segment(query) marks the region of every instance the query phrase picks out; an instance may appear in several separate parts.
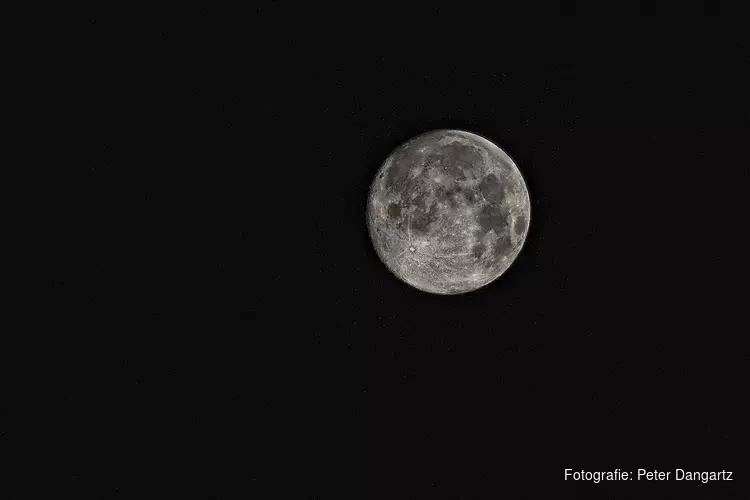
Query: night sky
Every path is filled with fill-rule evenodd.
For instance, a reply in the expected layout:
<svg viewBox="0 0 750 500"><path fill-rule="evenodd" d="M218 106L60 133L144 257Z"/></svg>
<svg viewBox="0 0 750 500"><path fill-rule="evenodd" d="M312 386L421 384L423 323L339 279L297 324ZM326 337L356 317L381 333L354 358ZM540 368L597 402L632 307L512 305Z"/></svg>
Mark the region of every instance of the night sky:
<svg viewBox="0 0 750 500"><path fill-rule="evenodd" d="M53 325L40 333L46 354L35 375L10 384L18 401L3 439L35 458L17 462L17 477L25 477L42 455L62 490L169 498L405 498L610 498L620 492L646 498L736 498L748 488L748 353L746 349L746 282L741 274L747 194L737 176L746 169L750 119L747 93L750 52L746 30L698 28L670 36L655 23L628 30L573 28L574 6L549 27L503 28L447 39L453 14L431 11L427 29L334 21L335 12L263 6L238 13L163 11L133 25L116 12L84 12L74 50L48 49L64 82L47 96L64 118L39 125L53 138L44 160L53 164L61 199L46 216L54 242L45 251L52 262L44 287L54 304L41 312ZM506 274L481 290L458 296L434 296L409 287L390 273L375 254L365 226L366 192L377 169L393 149L414 135L438 128L467 129L493 140L517 162L531 193L531 225L523 250ZM735 482L704 485L688 482L583 484L563 481L564 468L595 470L677 469L734 471ZM25 411L30 398L43 409Z"/></svg>

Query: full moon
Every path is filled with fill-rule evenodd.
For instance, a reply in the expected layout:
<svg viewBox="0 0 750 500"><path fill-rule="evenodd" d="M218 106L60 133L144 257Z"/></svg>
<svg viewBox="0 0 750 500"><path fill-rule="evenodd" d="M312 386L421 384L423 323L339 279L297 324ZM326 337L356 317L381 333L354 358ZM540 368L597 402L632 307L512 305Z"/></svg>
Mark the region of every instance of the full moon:
<svg viewBox="0 0 750 500"><path fill-rule="evenodd" d="M470 132L458 130L436 130L415 137L395 149L380 167L370 188L367 207L367 226L376 252L388 269L404 282L420 290L437 294L459 294L475 290L488 284L503 274L517 257L525 241L530 221L530 200L526 184L514 161L499 147L487 139Z"/></svg>

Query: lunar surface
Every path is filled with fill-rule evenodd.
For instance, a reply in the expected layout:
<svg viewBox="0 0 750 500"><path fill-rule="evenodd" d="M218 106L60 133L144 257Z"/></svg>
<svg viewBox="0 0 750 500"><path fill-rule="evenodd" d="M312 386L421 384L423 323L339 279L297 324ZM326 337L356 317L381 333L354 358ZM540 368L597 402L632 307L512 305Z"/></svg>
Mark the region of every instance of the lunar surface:
<svg viewBox="0 0 750 500"><path fill-rule="evenodd" d="M394 150L379 169L371 186L368 200L367 221L370 236L379 257L397 277L417 289L438 294L457 294L472 291L488 284L503 274L518 255L525 241L530 221L530 199L524 179L512 159L499 147L481 136L461 130L436 130L415 137Z"/></svg>

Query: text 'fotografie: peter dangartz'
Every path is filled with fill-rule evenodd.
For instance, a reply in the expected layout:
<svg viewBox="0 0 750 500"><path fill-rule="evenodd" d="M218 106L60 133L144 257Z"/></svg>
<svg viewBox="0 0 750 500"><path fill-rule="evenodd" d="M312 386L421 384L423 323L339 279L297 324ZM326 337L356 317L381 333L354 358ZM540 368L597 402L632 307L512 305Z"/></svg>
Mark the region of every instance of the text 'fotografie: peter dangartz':
<svg viewBox="0 0 750 500"><path fill-rule="evenodd" d="M650 470L638 468L636 472L617 469L613 471L575 471L572 469L565 469L565 480L582 481L590 481L596 483L604 481L626 481L630 480L649 481L699 481L703 483L707 483L711 481L732 481L732 471L694 471L682 469L675 469L672 471L662 471L655 469Z"/></svg>

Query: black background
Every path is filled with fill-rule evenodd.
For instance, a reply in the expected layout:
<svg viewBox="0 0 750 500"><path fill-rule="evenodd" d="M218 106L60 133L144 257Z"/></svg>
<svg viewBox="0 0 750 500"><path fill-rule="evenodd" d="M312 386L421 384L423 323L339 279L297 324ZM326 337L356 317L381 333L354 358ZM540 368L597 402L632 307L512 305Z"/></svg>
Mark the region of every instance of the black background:
<svg viewBox="0 0 750 500"><path fill-rule="evenodd" d="M23 375L10 379L3 446L17 452L12 477L23 478L7 498L19 498L40 483L98 496L229 498L589 498L746 498L748 411L745 290L741 267L746 190L737 177L747 168L749 47L744 27L718 27L710 15L680 34L667 34L662 24L636 17L626 30L583 21L571 2L550 22L523 25L501 19L485 29L471 10L466 20L440 9L378 18L374 9L250 7L241 13L193 10L83 12L74 30L76 48L48 46L45 54L61 84L40 92L35 111L62 110L54 119L37 119L48 145L36 156L55 169L54 196L42 209L51 241L39 251L50 265L42 289L54 304L38 311L46 327L28 327ZM391 275L373 252L364 223L367 187L390 150L416 134L437 128L465 128L492 139L515 159L527 182L533 204L526 247L505 276L483 289L461 296L433 296L410 288ZM590 484L563 482L563 470L678 469L734 471L734 483Z"/></svg>

